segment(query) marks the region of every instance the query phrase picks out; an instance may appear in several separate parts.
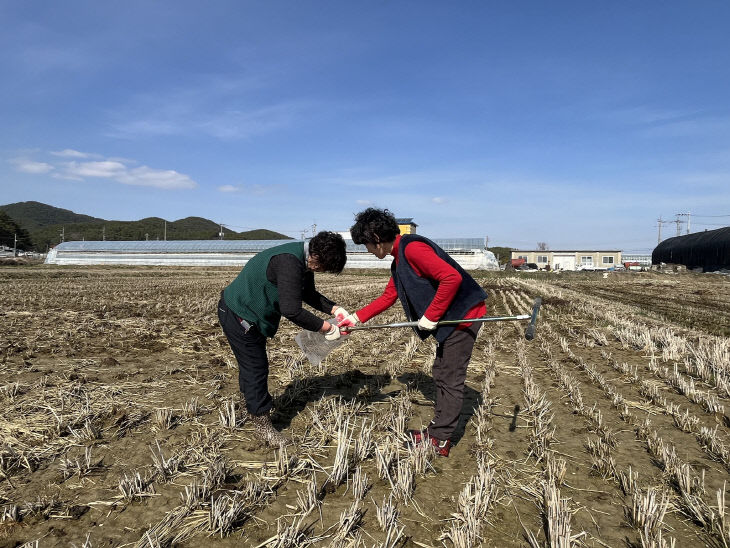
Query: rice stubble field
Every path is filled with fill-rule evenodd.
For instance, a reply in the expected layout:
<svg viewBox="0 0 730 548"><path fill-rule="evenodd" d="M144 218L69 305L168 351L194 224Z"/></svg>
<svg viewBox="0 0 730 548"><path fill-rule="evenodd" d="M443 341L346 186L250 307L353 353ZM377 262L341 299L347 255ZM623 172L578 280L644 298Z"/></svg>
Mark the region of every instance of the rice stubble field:
<svg viewBox="0 0 730 548"><path fill-rule="evenodd" d="M727 547L730 543L730 521L725 500L730 462L730 295L728 277L690 274L621 273L581 275L474 273L488 293L489 315L528 314L534 297L544 298L535 340L524 341L524 323L488 323L480 330L469 370L462 418L449 459L405 447L404 430L425 426L431 418L434 392L430 369L436 347L404 328L355 332L319 366L309 364L293 340L299 329L286 320L269 347L275 425L293 437L297 445L284 450L261 447L240 420L236 363L217 322L216 305L222 288L237 274L238 268L0 267L0 374L0 546L244 546L259 547L338 546L546 546ZM352 311L379 295L388 279L386 273L347 271L340 276L318 275L318 290ZM370 322L386 323L405 319L398 305Z"/></svg>

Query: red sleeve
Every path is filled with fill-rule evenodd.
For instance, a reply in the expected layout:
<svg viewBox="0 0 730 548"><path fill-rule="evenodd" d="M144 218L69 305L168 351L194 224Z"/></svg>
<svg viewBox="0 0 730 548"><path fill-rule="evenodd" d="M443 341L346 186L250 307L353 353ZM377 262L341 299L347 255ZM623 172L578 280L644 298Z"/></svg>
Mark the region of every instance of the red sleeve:
<svg viewBox="0 0 730 548"><path fill-rule="evenodd" d="M391 277L382 295L367 305L356 312L359 319L363 323L387 309L395 303L397 299L397 291L392 277Z"/></svg>
<svg viewBox="0 0 730 548"><path fill-rule="evenodd" d="M405 255L409 263L419 276L437 281L438 285L436 293L431 303L426 310L424 314L428 319L435 322L440 320L447 310L458 291L461 284L462 278L458 271L437 256L434 250L428 245L422 242L414 242L405 247Z"/></svg>

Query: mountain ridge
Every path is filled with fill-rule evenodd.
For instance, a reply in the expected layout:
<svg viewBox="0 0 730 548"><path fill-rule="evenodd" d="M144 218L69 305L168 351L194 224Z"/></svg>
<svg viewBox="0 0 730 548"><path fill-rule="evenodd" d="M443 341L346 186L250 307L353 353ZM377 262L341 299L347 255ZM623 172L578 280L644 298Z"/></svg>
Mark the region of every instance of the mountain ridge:
<svg viewBox="0 0 730 548"><path fill-rule="evenodd" d="M42 252L62 241L87 240L152 240L156 239L181 240L195 240L218 239L221 225L203 217L191 216L171 222L159 217L149 217L135 221L118 221L89 216L35 201L28 201L0 205L0 211L4 213L29 234L34 250ZM223 226L224 239L256 240L261 239L293 239L286 235L266 229L259 229L241 232L236 232Z"/></svg>

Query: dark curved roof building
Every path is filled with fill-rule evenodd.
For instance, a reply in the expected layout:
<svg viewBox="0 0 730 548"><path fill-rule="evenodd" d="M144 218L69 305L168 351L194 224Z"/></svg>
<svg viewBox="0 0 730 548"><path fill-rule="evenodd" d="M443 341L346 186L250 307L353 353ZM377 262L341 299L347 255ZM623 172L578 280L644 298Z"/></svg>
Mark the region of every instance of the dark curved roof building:
<svg viewBox="0 0 730 548"><path fill-rule="evenodd" d="M730 226L714 230L701 232L670 238L661 242L654 250L652 254L652 264L668 263L685 265L689 269L702 268L704 272L711 272L730 268Z"/></svg>

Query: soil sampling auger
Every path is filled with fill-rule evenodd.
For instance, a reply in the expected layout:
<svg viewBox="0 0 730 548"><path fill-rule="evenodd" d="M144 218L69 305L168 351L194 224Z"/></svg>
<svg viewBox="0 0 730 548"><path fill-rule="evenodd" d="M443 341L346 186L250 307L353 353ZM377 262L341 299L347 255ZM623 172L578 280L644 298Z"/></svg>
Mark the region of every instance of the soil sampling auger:
<svg viewBox="0 0 730 548"><path fill-rule="evenodd" d="M346 338L341 338L334 341L328 341L320 334L307 331L302 331L294 338L312 365L318 365L326 357L329 352L341 344ZM479 318L473 318L441 321L437 322L437 326L456 325L463 323L480 323L506 321L517 321L530 320L525 332L525 339L530 340L534 339L537 318L542 302L541 297L537 297L534 301L531 314L526 314L510 316L490 316ZM417 321L375 325L347 326L342 328L342 332L352 332L360 330L412 327L417 327Z"/></svg>
<svg viewBox="0 0 730 548"><path fill-rule="evenodd" d="M490 316L478 318L472 318L441 321L437 322L437 327L452 325L457 325L463 323L480 323L504 321L512 321L531 320L525 332L525 338L530 341L534 338L537 316L543 300L538 296L534 302L531 314L527 314L511 316ZM402 322L378 325L348 326L342 328L343 331L349 332L359 330L408 327L418 327L418 321L411 322Z"/></svg>

